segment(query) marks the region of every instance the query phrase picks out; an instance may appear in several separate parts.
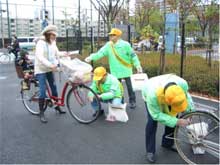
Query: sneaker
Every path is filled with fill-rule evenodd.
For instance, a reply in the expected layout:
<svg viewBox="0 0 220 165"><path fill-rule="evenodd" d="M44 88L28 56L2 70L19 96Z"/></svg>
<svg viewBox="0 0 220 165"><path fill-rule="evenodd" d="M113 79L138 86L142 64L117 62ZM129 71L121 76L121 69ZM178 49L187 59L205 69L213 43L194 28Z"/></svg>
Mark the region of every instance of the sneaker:
<svg viewBox="0 0 220 165"><path fill-rule="evenodd" d="M136 103L135 102L131 102L130 104L129 102L129 106L131 109L135 109L136 107Z"/></svg>
<svg viewBox="0 0 220 165"><path fill-rule="evenodd" d="M147 153L147 159L149 163L155 163L156 159L155 158L155 154L151 153Z"/></svg>

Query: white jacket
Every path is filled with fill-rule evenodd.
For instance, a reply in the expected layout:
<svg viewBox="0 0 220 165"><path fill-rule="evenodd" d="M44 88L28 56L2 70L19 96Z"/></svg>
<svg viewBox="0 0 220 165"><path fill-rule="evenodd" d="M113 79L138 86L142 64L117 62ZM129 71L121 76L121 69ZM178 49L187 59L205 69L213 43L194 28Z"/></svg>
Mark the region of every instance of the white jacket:
<svg viewBox="0 0 220 165"><path fill-rule="evenodd" d="M51 44L48 44L44 39L40 39L37 43L36 45L35 60L34 72L35 76L37 74L51 72L52 70L51 68L53 64L56 65L58 64L58 59L60 54L55 41Z"/></svg>

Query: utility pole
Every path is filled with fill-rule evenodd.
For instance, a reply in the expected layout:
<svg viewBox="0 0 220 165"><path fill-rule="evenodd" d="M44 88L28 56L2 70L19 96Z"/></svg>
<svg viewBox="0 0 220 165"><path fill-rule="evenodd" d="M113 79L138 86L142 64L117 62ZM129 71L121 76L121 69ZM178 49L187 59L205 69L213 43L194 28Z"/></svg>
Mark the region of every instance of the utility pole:
<svg viewBox="0 0 220 165"><path fill-rule="evenodd" d="M2 48L4 48L4 35L3 22L3 15L2 17L3 14L2 13L6 11L4 10L2 10L2 4L0 0L0 7L1 21L1 30L2 44Z"/></svg>
<svg viewBox="0 0 220 165"><path fill-rule="evenodd" d="M55 24L54 15L54 0L52 0L52 20L53 26Z"/></svg>
<svg viewBox="0 0 220 165"><path fill-rule="evenodd" d="M185 16L184 11L185 13L184 9L184 5L183 2L185 1L180 1L181 5L180 3L181 21L181 58L180 73L180 77L183 77L183 67L185 52L185 23L184 18Z"/></svg>
<svg viewBox="0 0 220 165"><path fill-rule="evenodd" d="M91 13L90 18L91 16L90 20L91 18L91 24L90 22L91 28L91 53L93 53L93 48L94 40L93 29L92 16L92 2L90 0L91 4L90 2L91 11L90 15Z"/></svg>
<svg viewBox="0 0 220 165"><path fill-rule="evenodd" d="M86 31L86 40L88 36L88 32L87 19L87 7L86 9L86 15L85 13L86 17L85 19L86 23L85 21Z"/></svg>
<svg viewBox="0 0 220 165"><path fill-rule="evenodd" d="M8 0L6 0L7 10L7 14L8 28L8 37L10 40L11 36L11 33L10 24L9 11Z"/></svg>
<svg viewBox="0 0 220 165"><path fill-rule="evenodd" d="M79 30L80 32L81 24L81 20L80 17L81 19L80 15L80 11L81 5L80 4L80 0L78 0L78 19L79 23L78 21Z"/></svg>
<svg viewBox="0 0 220 165"><path fill-rule="evenodd" d="M17 11L17 4L15 4L16 17L16 35L18 35L18 24Z"/></svg>
<svg viewBox="0 0 220 165"><path fill-rule="evenodd" d="M164 18L164 22L163 33L162 31L163 35L163 40L162 47L160 53L160 69L159 74L163 74L165 69L165 39L166 25L166 0L164 0L163 6L164 10L164 14L163 12Z"/></svg>

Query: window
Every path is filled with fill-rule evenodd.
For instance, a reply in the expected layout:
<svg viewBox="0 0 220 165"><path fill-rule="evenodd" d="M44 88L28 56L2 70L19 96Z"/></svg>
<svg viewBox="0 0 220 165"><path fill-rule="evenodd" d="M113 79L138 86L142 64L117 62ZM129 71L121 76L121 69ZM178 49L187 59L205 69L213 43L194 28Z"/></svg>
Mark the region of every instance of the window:
<svg viewBox="0 0 220 165"><path fill-rule="evenodd" d="M18 38L18 41L21 42L28 42L28 39L26 38Z"/></svg>
<svg viewBox="0 0 220 165"><path fill-rule="evenodd" d="M29 20L31 24L32 22L33 24L33 20Z"/></svg>
<svg viewBox="0 0 220 165"><path fill-rule="evenodd" d="M13 19L11 19L11 23L14 23L16 21Z"/></svg>

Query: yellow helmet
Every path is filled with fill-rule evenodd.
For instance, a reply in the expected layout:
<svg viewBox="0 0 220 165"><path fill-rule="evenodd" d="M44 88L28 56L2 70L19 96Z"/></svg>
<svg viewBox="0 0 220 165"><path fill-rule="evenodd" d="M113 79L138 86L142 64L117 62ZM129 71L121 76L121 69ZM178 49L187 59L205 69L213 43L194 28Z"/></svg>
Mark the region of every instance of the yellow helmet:
<svg viewBox="0 0 220 165"><path fill-rule="evenodd" d="M112 28L110 33L107 34L112 35L121 36L122 35L122 31L121 30L116 28Z"/></svg>
<svg viewBox="0 0 220 165"><path fill-rule="evenodd" d="M184 91L180 86L176 85L171 85L173 86L170 86L166 89L165 94L165 102L169 105L171 106L171 112L170 112L172 116L176 116L179 113L185 111L188 105L185 92Z"/></svg>
<svg viewBox="0 0 220 165"><path fill-rule="evenodd" d="M94 73L93 80L98 81L102 79L107 73L105 68L103 67L97 67L94 71Z"/></svg>

